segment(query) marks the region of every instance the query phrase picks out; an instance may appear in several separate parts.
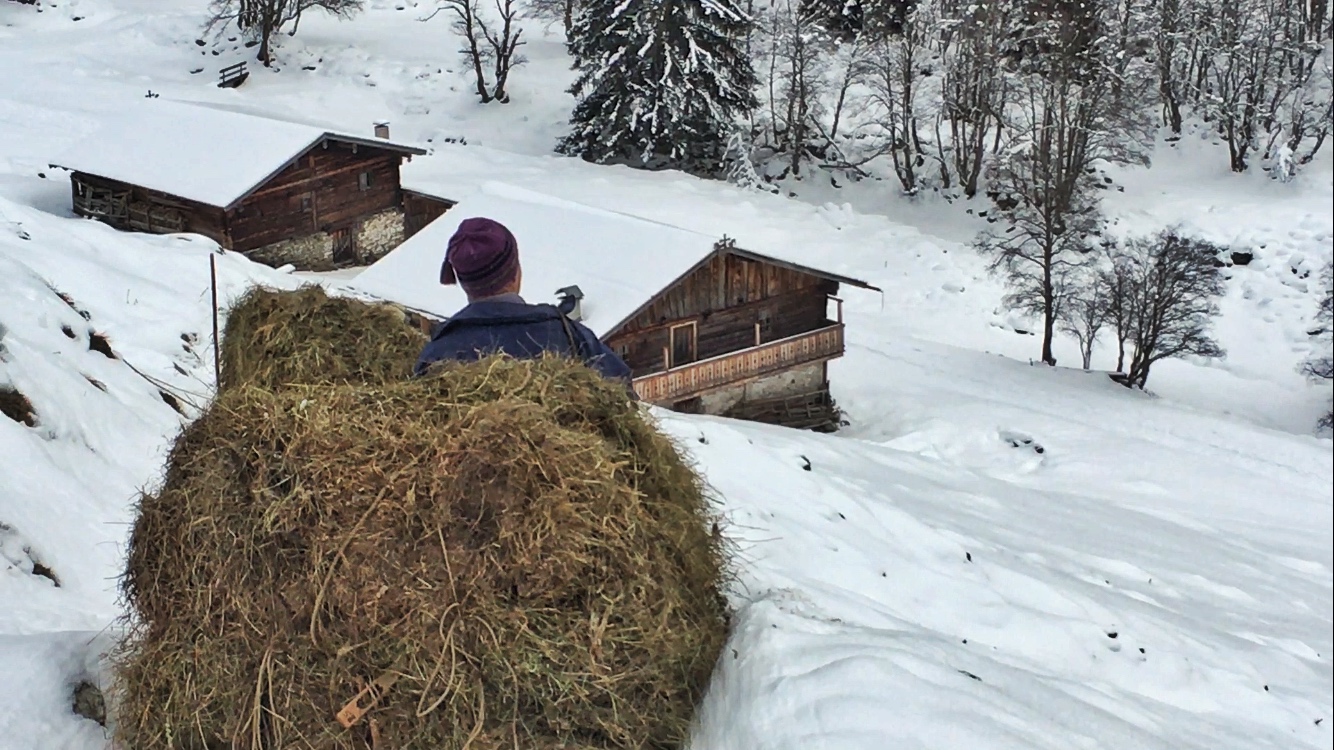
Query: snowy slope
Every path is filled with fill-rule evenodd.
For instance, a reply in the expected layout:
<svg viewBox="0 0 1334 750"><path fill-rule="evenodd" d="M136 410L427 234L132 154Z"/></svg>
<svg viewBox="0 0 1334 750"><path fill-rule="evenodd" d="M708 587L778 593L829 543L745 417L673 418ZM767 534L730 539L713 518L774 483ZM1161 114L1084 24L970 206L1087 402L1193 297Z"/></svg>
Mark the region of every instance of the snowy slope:
<svg viewBox="0 0 1334 750"><path fill-rule="evenodd" d="M0 198L0 213L11 223L0 227L0 385L23 393L36 413L33 427L0 416L0 690L11 702L0 714L0 748L100 748L101 729L70 714L70 692L74 682L96 672L98 656L109 642L102 632L120 612L116 591L135 494L160 474L166 446L194 407L206 403L213 381L208 257L217 245L198 238L142 238L122 235L96 223L59 219ZM217 257L222 305L255 281L288 288L296 282L229 253ZM114 359L89 346L103 336Z"/></svg>
<svg viewBox="0 0 1334 750"><path fill-rule="evenodd" d="M370 134L372 120L389 119L395 139L436 144L405 171L410 185L454 197L493 180L685 228L866 280L886 294L847 293L848 355L830 366L836 397L853 424L837 437L663 413L664 426L694 453L718 493L740 551L739 624L705 704L695 750L943 748L1334 748L1332 442L1311 436L1311 423L1329 392L1306 384L1294 370L1313 345L1305 330L1316 305L1311 279L1331 253L1334 189L1329 151L1294 184L1228 174L1214 144L1196 137L1157 151L1154 169L1118 170L1105 202L1124 233L1176 223L1256 257L1233 269L1219 329L1227 361L1165 363L1155 370L1148 394L1127 391L1094 374L1029 366L1038 344L999 304L1001 290L966 244L983 222L972 207L898 198L882 184L799 185L797 201L684 177L594 166L548 154L568 112L568 71L558 39L533 30L507 106L476 106L463 71L440 56L457 45L423 5L375 0L356 22L304 19L299 37L282 39L281 72L257 70L241 90L216 89L215 70L248 54L235 42L196 44L204 0L61 0L38 9L0 1L0 379L31 397L39 422L34 428L0 417L0 734L0 750L90 750L104 746L102 728L69 712L71 685L99 675L98 654L114 639L115 585L134 492L157 479L164 449L184 418L162 400L161 387L202 404L212 381L206 240L128 235L69 217L69 181L47 164L147 90ZM227 254L217 256L224 301L254 281L288 287L300 281ZM118 359L89 350L90 332L104 335ZM1059 341L1062 365L1076 359L1073 342Z"/></svg>
<svg viewBox="0 0 1334 750"><path fill-rule="evenodd" d="M797 436L777 430L672 419L671 429L694 446L728 503L746 562L746 616L724 659L696 748L1190 748L1329 747L1330 588L1327 471L1276 480L1274 467L1259 465L1218 472L1225 451L1211 457L1171 448L1175 436L1154 433L1128 440L1076 429L1039 431L1043 454L1007 445L1006 421L905 438L887 445ZM1193 492L1183 495L1153 481L1171 460L1193 468ZM1104 463L1124 447L1158 456L1132 472ZM1321 449L1267 436L1251 446L1285 449L1314 459ZM1085 403L1086 390L1076 382L1052 390ZM1036 385L1034 372L1014 371L1006 386ZM737 458L764 455L758 466ZM1277 497L1291 504L1272 514Z"/></svg>

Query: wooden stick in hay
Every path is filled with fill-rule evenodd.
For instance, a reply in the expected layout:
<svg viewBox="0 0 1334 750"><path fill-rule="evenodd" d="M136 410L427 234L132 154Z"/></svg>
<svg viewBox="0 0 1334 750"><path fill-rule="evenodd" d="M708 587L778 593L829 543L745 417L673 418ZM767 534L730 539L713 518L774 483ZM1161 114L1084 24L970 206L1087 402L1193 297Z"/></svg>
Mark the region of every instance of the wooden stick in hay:
<svg viewBox="0 0 1334 750"><path fill-rule="evenodd" d="M348 729L357 724L381 699L398 679L397 673L387 672L368 684L337 713L336 719L344 729ZM364 697L368 702L364 705L360 704Z"/></svg>

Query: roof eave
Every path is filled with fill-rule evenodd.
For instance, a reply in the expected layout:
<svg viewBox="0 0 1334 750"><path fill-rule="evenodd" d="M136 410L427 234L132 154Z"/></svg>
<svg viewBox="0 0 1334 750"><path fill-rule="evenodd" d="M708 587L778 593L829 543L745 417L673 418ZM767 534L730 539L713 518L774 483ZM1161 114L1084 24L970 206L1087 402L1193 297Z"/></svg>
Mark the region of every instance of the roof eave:
<svg viewBox="0 0 1334 750"><path fill-rule="evenodd" d="M764 262L798 271L822 278L869 290L884 293L881 289L864 281L760 254L731 246L724 248L716 248L688 269L663 286L641 305L609 328L599 338L615 334L617 330L647 309L660 294L676 285L721 253L728 253L759 262Z"/></svg>
<svg viewBox="0 0 1334 750"><path fill-rule="evenodd" d="M120 178L112 177L92 171L85 170L56 163L48 163L48 167L60 169L75 173L79 173L156 192L162 195L206 207L226 210L227 207L205 200L190 197L130 182Z"/></svg>
<svg viewBox="0 0 1334 750"><path fill-rule="evenodd" d="M230 211L284 170L314 149L327 141L333 141L366 146L408 155L425 155L429 153L423 149L377 139L370 139L325 132L300 150L295 154L222 208L226 211Z"/></svg>
<svg viewBox="0 0 1334 750"><path fill-rule="evenodd" d="M451 207L458 204L459 200L447 197L431 192L420 189L405 187L401 187L401 190L406 193L443 203L448 203Z"/></svg>
<svg viewBox="0 0 1334 750"><path fill-rule="evenodd" d="M783 267L829 280L868 290L879 292L884 291L865 281L769 256L735 247L731 247L726 251L738 256Z"/></svg>

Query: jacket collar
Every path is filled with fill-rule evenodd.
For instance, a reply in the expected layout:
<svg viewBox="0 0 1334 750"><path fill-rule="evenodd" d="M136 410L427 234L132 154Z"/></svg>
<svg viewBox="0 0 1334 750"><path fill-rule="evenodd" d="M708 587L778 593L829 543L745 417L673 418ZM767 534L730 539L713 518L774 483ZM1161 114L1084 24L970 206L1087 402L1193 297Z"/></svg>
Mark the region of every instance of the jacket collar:
<svg viewBox="0 0 1334 750"><path fill-rule="evenodd" d="M471 301L469 305L481 303L503 302L508 303L527 304L525 300L517 293L505 293Z"/></svg>

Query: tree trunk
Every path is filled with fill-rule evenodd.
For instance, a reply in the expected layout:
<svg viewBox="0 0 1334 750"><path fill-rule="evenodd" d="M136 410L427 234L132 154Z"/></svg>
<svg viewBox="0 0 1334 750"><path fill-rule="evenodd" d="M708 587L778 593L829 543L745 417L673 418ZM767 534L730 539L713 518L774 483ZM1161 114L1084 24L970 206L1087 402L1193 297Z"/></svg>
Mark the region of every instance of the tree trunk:
<svg viewBox="0 0 1334 750"><path fill-rule="evenodd" d="M1182 116L1179 103L1174 92L1164 91L1163 95L1166 120L1173 134L1180 135L1182 131Z"/></svg>
<svg viewBox="0 0 1334 750"><path fill-rule="evenodd" d="M1046 365L1055 366L1056 362L1052 350L1056 320L1056 298L1052 274L1054 262L1054 238L1049 236L1046 240L1046 245L1043 249L1043 281L1042 285L1043 321L1042 360Z"/></svg>
<svg viewBox="0 0 1334 750"><path fill-rule="evenodd" d="M1047 310L1044 314L1044 323L1042 349L1042 361L1049 366L1055 366L1056 362L1052 350L1052 345L1054 337L1055 320L1050 311L1051 307L1051 303L1047 302Z"/></svg>
<svg viewBox="0 0 1334 750"><path fill-rule="evenodd" d="M258 61L262 63L265 67L269 67L271 63L270 43L272 31L272 25L269 18L265 17L261 24L261 37L258 55Z"/></svg>
<svg viewBox="0 0 1334 750"><path fill-rule="evenodd" d="M465 21L466 35L469 46L469 52L475 75L477 92L482 103L489 103L492 98L487 88L481 56L476 37L473 19L469 8L469 14ZM470 4L473 0L464 0Z"/></svg>
<svg viewBox="0 0 1334 750"><path fill-rule="evenodd" d="M1230 167L1231 171L1239 173L1245 172L1247 168L1246 153L1246 146L1233 140L1235 136L1230 131L1229 136ZM1233 129L1229 127L1229 131Z"/></svg>
<svg viewBox="0 0 1334 750"><path fill-rule="evenodd" d="M1150 362L1145 362L1139 369L1134 378L1133 382L1139 389L1143 390L1145 389L1150 370L1151 364Z"/></svg>

